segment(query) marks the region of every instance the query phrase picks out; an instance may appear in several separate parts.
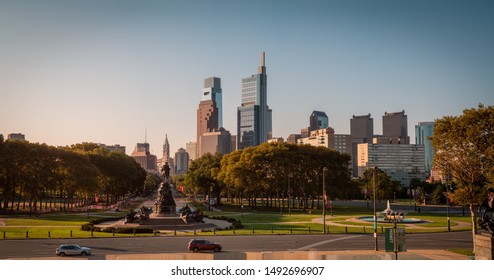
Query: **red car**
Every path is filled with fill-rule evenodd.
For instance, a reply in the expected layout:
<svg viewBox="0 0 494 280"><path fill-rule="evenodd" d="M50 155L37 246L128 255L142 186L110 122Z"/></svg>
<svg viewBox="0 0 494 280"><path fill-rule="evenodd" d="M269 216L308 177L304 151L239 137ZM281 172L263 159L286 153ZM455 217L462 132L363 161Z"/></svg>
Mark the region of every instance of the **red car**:
<svg viewBox="0 0 494 280"><path fill-rule="evenodd" d="M191 250L195 253L196 253L202 250L211 250L215 252L218 252L222 250L222 246L220 244L204 239L192 239L188 244L188 249Z"/></svg>

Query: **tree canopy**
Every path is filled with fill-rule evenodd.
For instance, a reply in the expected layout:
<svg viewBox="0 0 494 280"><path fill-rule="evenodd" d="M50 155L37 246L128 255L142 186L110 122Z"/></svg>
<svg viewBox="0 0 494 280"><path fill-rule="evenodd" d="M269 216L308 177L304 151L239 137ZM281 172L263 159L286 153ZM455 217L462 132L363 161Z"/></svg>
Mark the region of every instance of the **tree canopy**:
<svg viewBox="0 0 494 280"><path fill-rule="evenodd" d="M486 197L487 188L493 184L494 180L494 106L486 107L480 103L478 108L466 109L461 116L446 116L436 121L432 142L436 152L434 162L435 167L441 169L445 177L451 177L456 185L454 192L455 203L456 202L462 205L469 205L472 218L472 230L475 235L477 225L475 208L481 204Z"/></svg>

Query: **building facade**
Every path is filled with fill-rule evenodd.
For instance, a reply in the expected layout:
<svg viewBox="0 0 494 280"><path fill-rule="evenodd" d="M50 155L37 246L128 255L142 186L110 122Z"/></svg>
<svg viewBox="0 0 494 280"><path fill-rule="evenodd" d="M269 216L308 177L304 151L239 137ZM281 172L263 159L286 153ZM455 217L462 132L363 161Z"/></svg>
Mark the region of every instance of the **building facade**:
<svg viewBox="0 0 494 280"><path fill-rule="evenodd" d="M376 167L384 171L391 179L399 182L405 187L409 187L411 180L415 178L423 180L428 176L425 167L424 145L403 144L399 145L391 144L372 144L366 143L364 144L358 144L358 176L362 176L367 169Z"/></svg>
<svg viewBox="0 0 494 280"><path fill-rule="evenodd" d="M144 169L149 172L157 172L157 157L154 155L150 154L150 150L149 143L137 143L137 144L134 150L131 155L132 158Z"/></svg>
<svg viewBox="0 0 494 280"><path fill-rule="evenodd" d="M267 79L265 63L265 53L262 51L260 65L258 69L258 74L242 79L242 86L241 105L237 110L237 148L242 149L247 147L256 146L269 140L272 136L272 111L267 104Z"/></svg>
<svg viewBox="0 0 494 280"><path fill-rule="evenodd" d="M432 137L434 133L434 129L435 123L433 122L420 122L415 127L415 143L420 145L424 145L425 161L426 170L429 174L432 169L432 165L433 161L434 151L430 137Z"/></svg>
<svg viewBox="0 0 494 280"><path fill-rule="evenodd" d="M186 143L186 150L189 155L190 162L196 159L197 143L198 142L190 142Z"/></svg>
<svg viewBox="0 0 494 280"><path fill-rule="evenodd" d="M198 156L201 156L207 153L213 154L217 153L226 154L230 153L232 151L231 146L231 133L223 128L221 128L216 131L205 133L201 136L201 154Z"/></svg>
<svg viewBox="0 0 494 280"><path fill-rule="evenodd" d="M21 133L10 133L12 134L8 134L7 139L7 140L16 141L25 141L25 135Z"/></svg>
<svg viewBox="0 0 494 280"><path fill-rule="evenodd" d="M201 149L201 136L205 133L216 131L219 127L218 126L218 111L216 106L213 100L205 100L200 102L198 111L197 112L197 140L196 153L195 158L199 158L202 153L200 149Z"/></svg>
<svg viewBox="0 0 494 280"><path fill-rule="evenodd" d="M310 114L309 123L310 123L309 130L312 131L327 128L329 127L329 119L325 112L319 111L313 111L311 115Z"/></svg>
<svg viewBox="0 0 494 280"><path fill-rule="evenodd" d="M356 177L358 176L358 166L357 162L358 152L358 144L367 143L371 143L374 136L373 119L370 114L366 115L358 116L353 115L352 119L350 119L350 127L352 143L351 153L352 167L353 176Z"/></svg>
<svg viewBox="0 0 494 280"><path fill-rule="evenodd" d="M404 111L391 113L385 112L382 118L383 131L382 140L377 140L377 143L386 143L386 141L391 144L409 144L410 140L408 135L408 131L407 116Z"/></svg>
<svg viewBox="0 0 494 280"><path fill-rule="evenodd" d="M126 148L125 146L121 146L117 144L113 145L98 144L101 145L99 146L111 152L119 152L125 154L126 152Z"/></svg>
<svg viewBox="0 0 494 280"><path fill-rule="evenodd" d="M185 149L181 148L175 153L175 174L179 175L183 175L187 172L189 164L189 155Z"/></svg>
<svg viewBox="0 0 494 280"><path fill-rule="evenodd" d="M202 101L212 100L215 103L218 114L216 128L223 127L222 108L222 98L221 79L217 77L211 77L204 80Z"/></svg>

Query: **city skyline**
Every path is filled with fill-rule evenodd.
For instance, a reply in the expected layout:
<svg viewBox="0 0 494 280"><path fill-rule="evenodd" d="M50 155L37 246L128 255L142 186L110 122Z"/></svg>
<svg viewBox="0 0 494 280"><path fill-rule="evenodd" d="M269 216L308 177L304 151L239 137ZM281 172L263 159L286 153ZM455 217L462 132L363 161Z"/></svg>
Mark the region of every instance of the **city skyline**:
<svg viewBox="0 0 494 280"><path fill-rule="evenodd" d="M242 79L252 74L259 64L259 52L266 51L266 63L269 67L268 103L273 112L272 121L273 137L287 137L309 126L308 117L314 110L325 112L331 121L330 126L339 134L350 134L350 120L353 115L371 115L374 120L374 134L382 134L382 116L386 112L405 111L408 117L408 135L412 143L416 142L414 128L418 123L433 121L446 115L460 115L464 109L475 107L480 103L494 105L494 54L493 19L491 15L494 4L488 1L371 1L261 1L233 3L226 1L50 1L0 1L0 134L23 133L28 141L60 146L89 142L125 145L127 155L146 138L152 154L160 156L163 143L167 134L172 154L196 138L196 112L205 79L210 76L221 78L223 127L232 132L237 131L237 109L241 102Z"/></svg>

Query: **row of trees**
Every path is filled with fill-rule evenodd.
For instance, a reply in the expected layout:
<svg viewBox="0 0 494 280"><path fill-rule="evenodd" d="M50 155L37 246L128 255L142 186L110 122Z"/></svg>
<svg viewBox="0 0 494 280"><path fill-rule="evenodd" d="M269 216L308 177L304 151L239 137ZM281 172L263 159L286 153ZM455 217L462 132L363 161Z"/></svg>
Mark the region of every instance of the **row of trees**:
<svg viewBox="0 0 494 280"><path fill-rule="evenodd" d="M132 158L122 153L110 152L97 144L89 143L78 144L67 147L54 147L43 144L31 143L24 141L5 141L0 134L0 209L19 210L21 203L37 210L38 204L40 208L51 209L56 205L63 209L92 203L98 196L108 205L125 196L142 192L147 175L145 170L140 167Z"/></svg>
<svg viewBox="0 0 494 280"><path fill-rule="evenodd" d="M323 188L323 169L328 170L324 173L327 196L331 199L336 198L342 199L358 197L362 195L356 183L351 180L350 165L350 156L325 148L306 145L296 145L285 143L266 143L261 145L236 151L226 155L217 154L215 155L207 154L192 162L184 178L184 182L187 187L191 187L193 192L211 195L219 203L222 196L229 200L239 202L246 198L251 206L256 206L257 198L262 198L262 205L273 206L283 206L283 202L289 198L297 200L301 208L314 207L315 200L319 200L322 196Z"/></svg>

